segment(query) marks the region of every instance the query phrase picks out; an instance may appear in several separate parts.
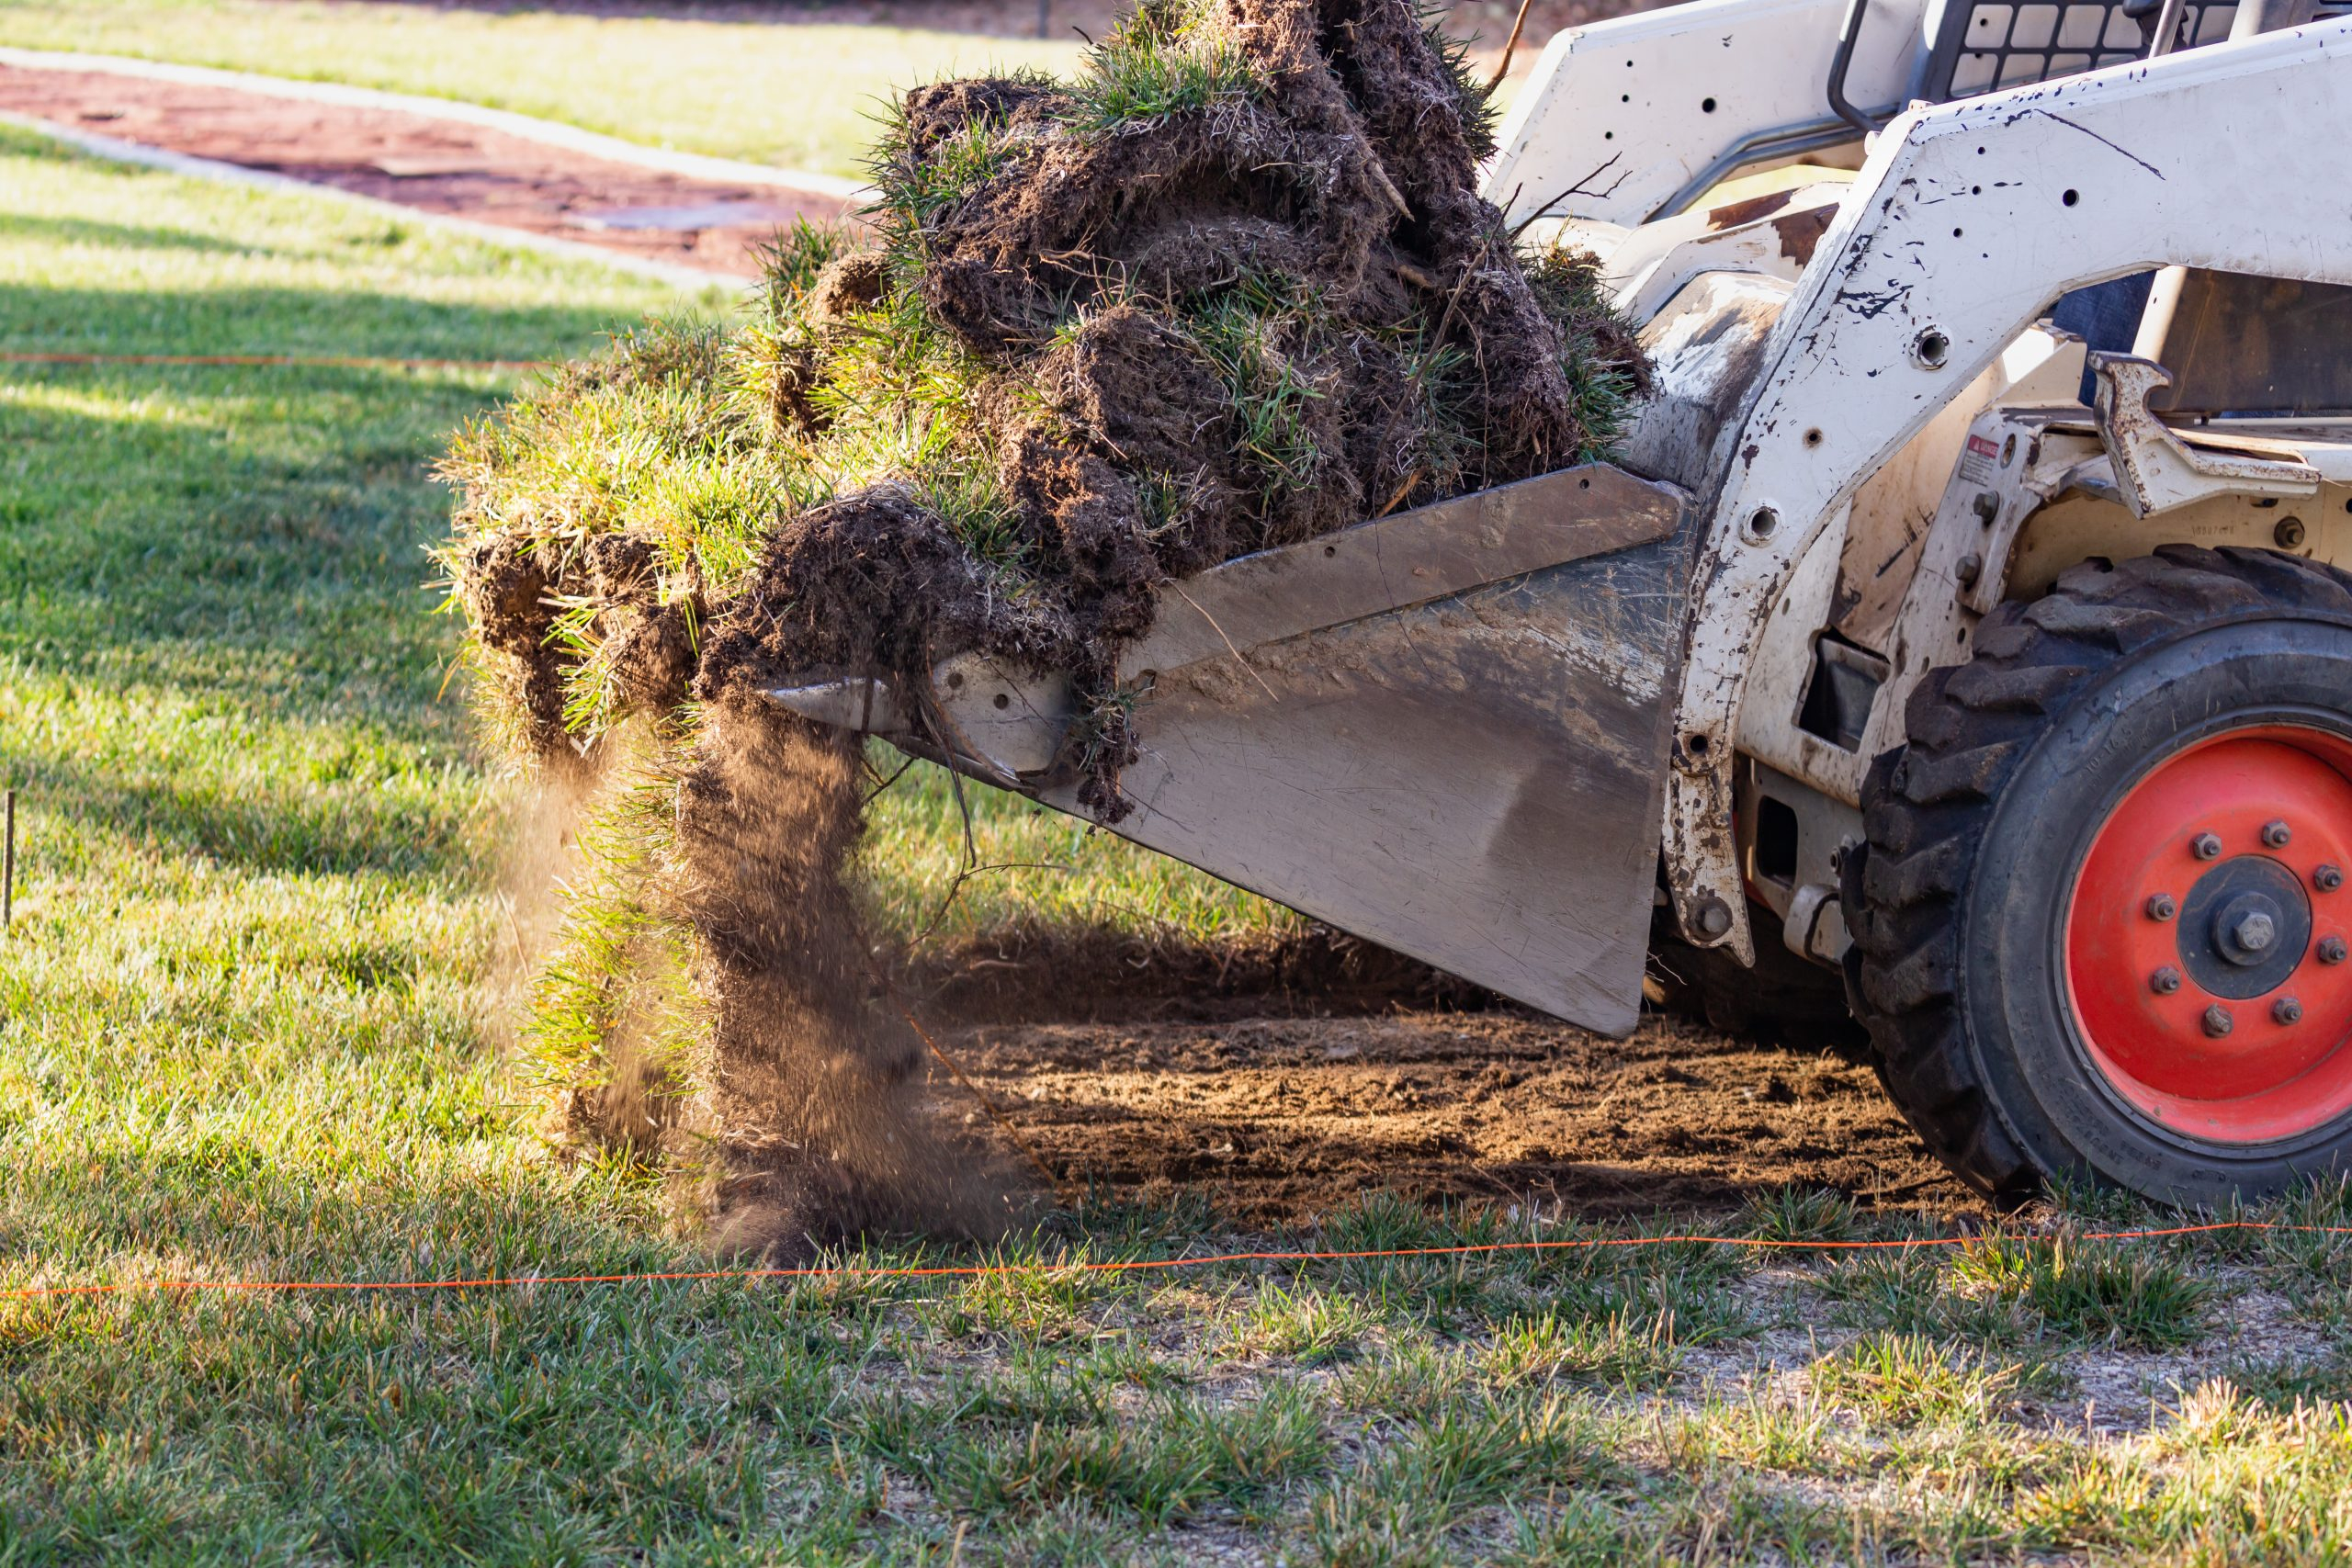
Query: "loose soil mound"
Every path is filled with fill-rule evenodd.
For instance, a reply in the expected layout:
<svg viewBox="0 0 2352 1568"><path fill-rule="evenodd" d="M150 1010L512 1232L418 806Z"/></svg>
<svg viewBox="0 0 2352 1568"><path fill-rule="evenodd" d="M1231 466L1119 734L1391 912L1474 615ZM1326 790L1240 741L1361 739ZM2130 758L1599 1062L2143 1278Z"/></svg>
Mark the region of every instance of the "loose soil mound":
<svg viewBox="0 0 2352 1568"><path fill-rule="evenodd" d="M1645 372L1579 256L1521 257L1475 183L1487 135L1484 96L1406 0L1148 0L1069 85L1020 76L944 84L909 93L876 151L871 247L802 228L775 254L764 312L743 331L653 330L458 443L448 469L466 492L446 561L478 637L491 715L520 748L562 772L605 771L626 728L646 735L602 810L637 827L612 840L625 867L574 912L598 957L557 963L541 995L553 1077L609 1071L650 971L671 990L650 1044L628 1047L692 1112L642 1111L632 1096L575 1094L577 1130L603 1139L689 1127L726 1194L752 1191L806 1232L821 1217L936 1222L950 1203L903 1109L913 1049L880 993L884 971L843 879L864 789L853 740L782 715L758 694L810 676L878 672L916 692L939 659L971 650L1074 677L1078 710L1055 768L1102 821L1118 820L1138 697L1114 683L1118 649L1148 631L1167 580L1396 508L1538 473L1600 453Z"/></svg>
<svg viewBox="0 0 2352 1568"><path fill-rule="evenodd" d="M1201 1199L1235 1224L1264 1228L1310 1220L1379 1189L1418 1199L1542 1203L1585 1216L1727 1209L1791 1183L1841 1189L1870 1207L1983 1213L1981 1202L1928 1155L1863 1065L1836 1051L1735 1040L1674 1019L1654 1018L1622 1043L1502 1009L1478 1013L1411 1011L1354 1018L1268 1018L1216 1023L1145 1021L977 1026L942 1042L1042 1155L1072 1181L1114 1201ZM950 1088L942 1105L967 1113L970 1103Z"/></svg>

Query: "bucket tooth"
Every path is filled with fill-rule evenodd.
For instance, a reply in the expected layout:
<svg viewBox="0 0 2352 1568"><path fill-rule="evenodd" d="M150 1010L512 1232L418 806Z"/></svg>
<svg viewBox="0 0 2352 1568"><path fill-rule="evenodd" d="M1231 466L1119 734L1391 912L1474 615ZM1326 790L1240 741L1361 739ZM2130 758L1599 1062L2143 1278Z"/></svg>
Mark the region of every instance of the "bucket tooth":
<svg viewBox="0 0 2352 1568"><path fill-rule="evenodd" d="M867 676L791 683L766 691L768 699L811 720L852 732L876 736L1005 788L1023 788L1023 775L1046 771L1054 760L1069 720L1069 682L1064 674L1025 674L984 656L966 654L944 661L932 672L930 689L909 698L886 679Z"/></svg>
<svg viewBox="0 0 2352 1568"><path fill-rule="evenodd" d="M888 682L875 677L856 677L778 687L764 693L770 700L813 721L857 733L889 737L905 732L897 695Z"/></svg>

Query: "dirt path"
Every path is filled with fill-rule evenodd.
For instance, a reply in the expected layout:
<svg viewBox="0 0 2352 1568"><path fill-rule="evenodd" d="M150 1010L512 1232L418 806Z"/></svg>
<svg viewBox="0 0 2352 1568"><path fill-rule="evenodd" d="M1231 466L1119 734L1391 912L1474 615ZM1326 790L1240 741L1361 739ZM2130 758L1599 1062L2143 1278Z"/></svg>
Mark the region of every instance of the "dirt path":
<svg viewBox="0 0 2352 1568"><path fill-rule="evenodd" d="M1734 1040L1668 1018L1651 1018L1623 1043L1508 1010L1478 1013L1407 1012L1368 1018L977 1026L941 1041L1057 1169L1119 1198L1162 1200L1197 1192L1231 1219L1252 1227L1306 1219L1383 1186L1417 1197L1536 1201L1589 1215L1723 1209L1789 1182L1842 1189L1871 1207L1977 1211L1981 1205L1928 1155L1865 1067L1834 1054Z"/></svg>
<svg viewBox="0 0 2352 1568"><path fill-rule="evenodd" d="M0 67L0 108L141 144L314 182L434 213L582 243L634 256L746 278L757 275L753 249L798 215L827 221L840 218L850 204L839 195L761 184L735 184L650 169L474 125L393 109L309 101L232 88L84 71Z"/></svg>

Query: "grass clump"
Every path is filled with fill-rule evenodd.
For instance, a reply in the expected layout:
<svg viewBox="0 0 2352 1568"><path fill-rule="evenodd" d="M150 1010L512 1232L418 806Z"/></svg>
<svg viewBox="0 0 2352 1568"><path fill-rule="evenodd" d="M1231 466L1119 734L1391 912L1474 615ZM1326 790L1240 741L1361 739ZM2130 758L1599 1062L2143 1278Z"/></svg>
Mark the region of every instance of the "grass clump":
<svg viewBox="0 0 2352 1568"><path fill-rule="evenodd" d="M2021 1376L2016 1366L1991 1366L1965 1348L1913 1336L1883 1333L1864 1336L1850 1346L1815 1363L1811 1383L1818 1394L1862 1408L1880 1417L1902 1424L1930 1422L1981 1424L2005 1406Z"/></svg>
<svg viewBox="0 0 2352 1568"><path fill-rule="evenodd" d="M1240 105L1261 96L1265 84L1236 44L1206 10L1167 4L1144 4L1123 18L1099 45L1089 47L1070 93L1078 107L1074 124L1087 133L1140 135L1160 129L1180 114L1212 114L1223 105Z"/></svg>
<svg viewBox="0 0 2352 1568"><path fill-rule="evenodd" d="M2193 1277L2171 1258L2135 1254L2120 1256L2101 1249L2068 1245L2062 1240L2036 1252L2025 1274L2024 1297L2057 1331L2086 1339L2155 1350L2193 1342L2203 1331L2207 1309L2217 1296L2212 1283Z"/></svg>
<svg viewBox="0 0 2352 1568"><path fill-rule="evenodd" d="M1657 1387L1671 1379L1680 1359L1670 1312L1644 1319L1623 1307L1604 1319L1553 1314L1511 1321L1495 1335L1483 1355L1483 1371L1498 1386L1510 1387L1564 1379L1581 1379L1623 1388Z"/></svg>
<svg viewBox="0 0 2352 1568"><path fill-rule="evenodd" d="M1329 1462L1331 1446L1318 1410L1305 1390L1285 1387L1258 1399L1223 1405L1183 1393L1149 1395L1140 1409L1115 1413L1102 1404L966 1395L926 1404L896 1397L873 1409L859 1428L865 1450L914 1477L944 1499L984 1518L1044 1516L1073 1508L1154 1529L1194 1517L1214 1504L1244 1510L1261 1506L1287 1484L1319 1473Z"/></svg>
<svg viewBox="0 0 2352 1568"><path fill-rule="evenodd" d="M2315 1179L2275 1203L2266 1216L2280 1227L2255 1237L2254 1259L2265 1280L2307 1312L2340 1325L2352 1316L2352 1177Z"/></svg>
<svg viewBox="0 0 2352 1568"><path fill-rule="evenodd" d="M2032 1312L2052 1333L2079 1341L2156 1350L2192 1342L2203 1330L2207 1311L2218 1293L2212 1282L2193 1276L2172 1258L2143 1248L2074 1241L2063 1235L2048 1238L1985 1241L1965 1247L1951 1267L1955 1279L1993 1299L2008 1301Z"/></svg>
<svg viewBox="0 0 2352 1568"><path fill-rule="evenodd" d="M1353 1294L1323 1291L1300 1279L1288 1288L1264 1280L1233 1323L1227 1350L1238 1357L1276 1357L1306 1366L1354 1360L1378 1320Z"/></svg>
<svg viewBox="0 0 2352 1568"><path fill-rule="evenodd" d="M1453 1561L1460 1549L1448 1536L1481 1511L1508 1501L1529 1501L1618 1473L1618 1465L1604 1453L1605 1424L1583 1404L1555 1393L1508 1394L1484 1401L1449 1401L1385 1434L1381 1445L1344 1483L1310 1500L1307 1516L1308 1540L1320 1560L1332 1563Z"/></svg>
<svg viewBox="0 0 2352 1568"><path fill-rule="evenodd" d="M2039 1317L2014 1291L1974 1289L1964 1283L1962 1272L1939 1247L1867 1254L1834 1265L1815 1279L1813 1288L1831 1303L1834 1320L1858 1327L1983 1345L2015 1346L2043 1332Z"/></svg>
<svg viewBox="0 0 2352 1568"><path fill-rule="evenodd" d="M1847 1241L1857 1234L1857 1213L1853 1201L1843 1194L1822 1189L1785 1186L1750 1199L1745 1216L1747 1229L1760 1240L1781 1245L1817 1241Z"/></svg>

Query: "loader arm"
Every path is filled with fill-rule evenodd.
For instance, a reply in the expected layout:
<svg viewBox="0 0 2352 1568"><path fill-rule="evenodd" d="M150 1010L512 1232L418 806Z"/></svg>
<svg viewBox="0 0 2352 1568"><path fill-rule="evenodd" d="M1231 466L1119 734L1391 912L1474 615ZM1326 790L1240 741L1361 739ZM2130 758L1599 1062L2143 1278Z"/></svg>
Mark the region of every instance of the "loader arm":
<svg viewBox="0 0 2352 1568"><path fill-rule="evenodd" d="M1807 547L1839 518L1857 488L2065 291L2166 264L2352 284L2352 229L2341 152L2352 141L2352 22L2332 21L1906 113L1884 130L1776 325L1713 511L1690 605L1663 839L1677 919L1691 942L1754 956L1732 826L1734 741L1757 638Z"/></svg>

